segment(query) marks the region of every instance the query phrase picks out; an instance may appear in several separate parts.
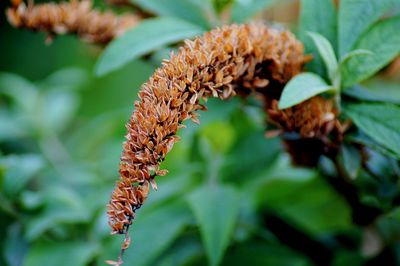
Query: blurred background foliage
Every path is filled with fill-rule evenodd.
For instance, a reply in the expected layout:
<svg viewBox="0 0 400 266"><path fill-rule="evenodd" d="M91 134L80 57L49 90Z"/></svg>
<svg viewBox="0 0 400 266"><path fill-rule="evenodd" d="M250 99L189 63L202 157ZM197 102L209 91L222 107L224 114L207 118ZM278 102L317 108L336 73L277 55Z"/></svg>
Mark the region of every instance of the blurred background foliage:
<svg viewBox="0 0 400 266"><path fill-rule="evenodd" d="M8 1L1 1L0 31L0 265L18 266L57 265L103 265L105 260L116 258L122 241L122 236L110 236L105 207L118 175L118 163L125 132L124 124L129 118L140 84L146 81L169 49L162 47L149 56L139 58L102 77L95 77L94 68L102 47L85 44L73 36L59 36L49 45L44 45L45 35L11 28L5 20L4 11ZM379 219L377 228L363 228L353 224L349 204L320 176L319 171L292 167L278 138L264 138L264 115L255 102L246 103L238 99L223 103L211 99L208 104L209 111L202 113L200 127L187 122L187 128L179 132L182 138L163 163L169 174L158 179L159 192L152 192L148 201L139 212L131 231L132 245L125 255L125 265L143 266L148 265L312 265L316 262L309 253L331 252L333 265L363 265L382 252L381 237L391 240L391 254L400 265L400 212L397 208ZM169 1L137 0L136 4L156 14L173 16L197 25L204 31L218 24L217 18L224 18L225 5L232 5L231 16L233 21L242 22L256 16L296 31L299 12L299 1L238 0L234 1L167 0ZM400 82L392 76L382 75L363 84L368 90L365 97L400 103ZM398 181L389 179L379 187L369 180L355 180L363 186L370 188L371 194L365 193L363 200L380 206L385 205L385 200L398 194ZM399 175L400 169L395 167L382 155L377 154L373 166L390 172L387 176ZM278 237L273 230L289 234L289 239L305 239L304 246L296 248ZM316 241L328 248L311 250ZM98 8L105 8L103 1L96 1Z"/></svg>

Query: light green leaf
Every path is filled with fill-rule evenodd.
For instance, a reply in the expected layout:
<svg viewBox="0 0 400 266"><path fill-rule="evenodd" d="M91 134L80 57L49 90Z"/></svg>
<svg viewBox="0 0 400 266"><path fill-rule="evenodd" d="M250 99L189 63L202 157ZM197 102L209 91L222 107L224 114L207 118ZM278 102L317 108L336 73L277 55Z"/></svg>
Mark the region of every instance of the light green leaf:
<svg viewBox="0 0 400 266"><path fill-rule="evenodd" d="M332 46L328 40L323 36L317 33L313 32L308 32L308 34L312 39L320 54L325 64L330 81L333 83L337 74L338 68L338 63Z"/></svg>
<svg viewBox="0 0 400 266"><path fill-rule="evenodd" d="M232 16L231 18L232 22L241 23L252 17L258 13L271 6L275 3L279 1L275 0L236 0L232 8Z"/></svg>
<svg viewBox="0 0 400 266"><path fill-rule="evenodd" d="M400 156L400 107L394 105L384 104L374 104L354 104L346 106L345 112L362 131L378 143L384 146L384 147Z"/></svg>
<svg viewBox="0 0 400 266"><path fill-rule="evenodd" d="M126 33L121 37L113 41L102 54L97 63L96 68L96 75L103 75L119 68L131 61L158 48L184 39L193 37L202 33L203 29L197 26L176 18L163 17L159 18L149 19L143 21L143 22Z"/></svg>
<svg viewBox="0 0 400 266"><path fill-rule="evenodd" d="M383 21L378 23L365 33L361 37L355 46L355 49L364 49L369 50L374 53L368 56L360 57L353 57L344 64L342 70L342 74L344 86L349 86L366 79L370 77L387 64L400 53L400 36L399 32L400 26L400 15Z"/></svg>
<svg viewBox="0 0 400 266"><path fill-rule="evenodd" d="M201 1L201 4L195 1L191 0L140 0L128 0L131 2L139 6L144 9L144 10L159 16L165 16L179 18L197 25L207 29L210 27L207 16L208 12L212 11L211 4L206 1Z"/></svg>
<svg viewBox="0 0 400 266"><path fill-rule="evenodd" d="M338 35L339 51L341 56L350 51L361 34L365 31L385 13L397 0L378 0L380 1L372 0L343 0L340 2L338 28L339 33Z"/></svg>
<svg viewBox="0 0 400 266"><path fill-rule="evenodd" d="M238 215L239 207L239 200L238 193L232 187L224 186L212 186L208 187L204 186L189 196L189 203L199 224L202 237L210 263L210 264L214 266L219 264L228 245L230 236L233 232L234 226Z"/></svg>
<svg viewBox="0 0 400 266"><path fill-rule="evenodd" d="M312 97L321 93L333 90L333 87L327 84L322 78L315 74L311 73L303 73L296 76L288 82L283 91L279 103L279 108L282 109L288 108L295 105L300 103Z"/></svg>
<svg viewBox="0 0 400 266"><path fill-rule="evenodd" d="M75 266L80 266L89 265L89 263L97 253L99 251L99 247L97 244L85 242L35 242L33 246L29 250L27 257L23 264L25 266L53 265L64 266L74 265Z"/></svg>
<svg viewBox="0 0 400 266"><path fill-rule="evenodd" d="M373 55L374 54L370 51L365 49L358 49L349 52L343 56L339 63L341 65L345 64L347 61L354 57L359 56Z"/></svg>
<svg viewBox="0 0 400 266"><path fill-rule="evenodd" d="M314 59L309 63L307 65L307 69L312 72L314 72L324 77L326 76L323 66L322 60L315 46L307 35L307 31L315 32L320 34L327 38L336 51L337 41L336 10L331 0L301 0L301 6L299 28L299 36L306 48L306 53L311 53Z"/></svg>

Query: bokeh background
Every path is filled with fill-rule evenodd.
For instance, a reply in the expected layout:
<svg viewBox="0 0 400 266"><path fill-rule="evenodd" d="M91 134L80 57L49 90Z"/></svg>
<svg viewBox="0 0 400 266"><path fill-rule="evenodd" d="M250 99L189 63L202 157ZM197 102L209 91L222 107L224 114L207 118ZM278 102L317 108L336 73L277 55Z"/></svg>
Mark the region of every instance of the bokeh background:
<svg viewBox="0 0 400 266"><path fill-rule="evenodd" d="M0 1L0 245L0 265L18 266L57 265L104 265L104 260L117 258L122 236L110 236L110 229L107 224L106 205L118 175L118 165L127 122L139 89L159 64L167 48L160 49L157 54L138 59L118 70L102 77L94 76L94 65L102 49L98 46L84 43L74 36L59 36L49 45L45 44L46 34L14 29L7 22L3 13L9 1ZM208 104L209 111L201 114L201 126L196 126L191 122L179 133L183 139L176 145L162 166L170 170L167 176L158 178L159 191L151 192L149 200L138 213L137 219L131 229L132 245L123 258L127 265L207 265L211 264L232 265L313 265L312 253L326 252L312 246L295 249L271 233L271 227L298 238L320 242L334 248L333 265L362 265L374 252L376 238L373 230L367 232L352 224L349 206L314 170L292 167L278 138L264 138L265 118L256 101L243 102L237 98L224 103L212 99ZM296 31L299 12L299 1L278 1L257 16ZM398 80L371 81L371 89L390 83L394 97L400 98ZM381 221L386 226L398 227L399 215L394 219ZM209 223L218 223L218 232L207 232ZM95 5L101 9L107 6L98 0ZM400 253L400 244L395 246Z"/></svg>

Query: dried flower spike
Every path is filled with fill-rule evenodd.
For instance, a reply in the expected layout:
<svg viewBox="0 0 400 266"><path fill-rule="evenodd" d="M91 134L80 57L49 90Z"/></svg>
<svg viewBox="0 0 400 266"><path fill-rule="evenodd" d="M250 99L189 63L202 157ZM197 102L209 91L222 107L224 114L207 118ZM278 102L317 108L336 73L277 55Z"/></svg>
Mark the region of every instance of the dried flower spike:
<svg viewBox="0 0 400 266"><path fill-rule="evenodd" d="M13 6L6 11L8 20L14 27L21 28L26 28L35 31L40 31L48 33L50 37L57 35L69 33L76 34L85 41L92 43L105 44L123 33L138 23L140 19L136 16L130 14L118 16L111 12L100 12L92 9L92 0L71 0L70 2L56 3L51 3L32 5L27 5L21 0L13 0Z"/></svg>
<svg viewBox="0 0 400 266"><path fill-rule="evenodd" d="M183 121L189 119L198 122L196 111L207 109L200 102L208 97L229 98L237 93L246 94L253 89L260 92L277 88L282 89L285 83L300 72L304 62L303 45L289 32L269 28L259 23L243 25L233 25L214 30L192 41L186 41L177 54L172 54L142 87L139 93L139 100L135 104L135 109L127 126L127 133L120 164L120 178L113 193L108 206L109 223L112 229L112 233L125 233L135 216L135 211L142 205L148 194L150 184L155 187L154 176L167 174L165 170L159 170L159 166L173 146L179 139L176 134Z"/></svg>

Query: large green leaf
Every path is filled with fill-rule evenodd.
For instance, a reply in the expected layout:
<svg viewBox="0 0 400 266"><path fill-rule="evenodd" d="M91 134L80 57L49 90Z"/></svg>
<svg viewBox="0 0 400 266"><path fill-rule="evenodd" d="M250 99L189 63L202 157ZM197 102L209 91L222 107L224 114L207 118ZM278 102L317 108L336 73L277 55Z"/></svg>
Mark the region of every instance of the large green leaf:
<svg viewBox="0 0 400 266"><path fill-rule="evenodd" d="M283 91L279 103L279 108L282 109L288 108L295 105L300 103L320 93L328 91L333 90L333 87L329 85L320 77L312 73L303 73L296 76L288 82Z"/></svg>
<svg viewBox="0 0 400 266"><path fill-rule="evenodd" d="M200 26L207 28L210 26L207 18L208 12L212 11L212 7L209 1L202 1L201 3L193 0L133 0L128 0L131 2L139 6L148 12L153 13L160 16L169 16L179 18Z"/></svg>
<svg viewBox="0 0 400 266"><path fill-rule="evenodd" d="M396 154L400 155L400 107L394 105L382 104L374 104L354 104L346 106L345 112L362 131L378 143L382 145Z"/></svg>
<svg viewBox="0 0 400 266"><path fill-rule="evenodd" d="M204 186L197 190L189 196L189 203L199 224L202 237L206 250L207 255L211 265L217 265L219 264L228 245L230 236L233 232L239 209L239 200L238 193L232 187L224 186Z"/></svg>
<svg viewBox="0 0 400 266"><path fill-rule="evenodd" d="M169 17L162 17L160 18L148 19L143 22L126 33L121 37L113 41L107 48L98 60L96 67L96 75L103 75L119 68L131 61L164 45L167 45L184 39L193 37L202 33L203 29L198 26L191 24L180 19Z"/></svg>
<svg viewBox="0 0 400 266"><path fill-rule="evenodd" d="M80 266L89 265L89 263L97 253L100 250L97 244L85 242L37 242L30 248L26 259L23 265L26 266L33 266L50 265L67 266L71 265Z"/></svg>
<svg viewBox="0 0 400 266"><path fill-rule="evenodd" d="M152 262L166 250L179 235L187 224L189 224L191 218L190 213L186 205L181 201L177 201L175 202L169 202L167 205L149 210L145 207L144 209L139 211L137 216L130 231L132 238L131 248L125 253L124 262L128 265L142 266L153 265ZM118 255L118 251L123 239L114 237L109 240L114 241L106 246L111 248L103 253L102 253L98 261L99 266L103 264L105 260L115 260Z"/></svg>
<svg viewBox="0 0 400 266"><path fill-rule="evenodd" d="M335 51L337 42L336 12L331 0L301 0L301 9L299 31L300 38L306 46L306 53L311 53L314 59L307 66L308 70L323 75L325 74L321 58L311 39L307 35L307 31L316 32L326 37L333 46Z"/></svg>
<svg viewBox="0 0 400 266"><path fill-rule="evenodd" d="M241 23L246 21L248 19L265 9L277 2L279 1L275 0L236 0L232 8L232 16L231 18L233 22Z"/></svg>
<svg viewBox="0 0 400 266"><path fill-rule="evenodd" d="M371 51L372 54L364 56L353 57L350 59L343 65L342 72L344 86L350 86L371 76L387 64L400 53L400 16L397 16L378 23L360 37L359 41L355 44L355 49L365 49Z"/></svg>
<svg viewBox="0 0 400 266"><path fill-rule="evenodd" d="M343 0L340 2L338 28L339 35L338 33L339 54L342 56L346 53L351 50L354 45L361 34L366 30L385 13L396 0Z"/></svg>

